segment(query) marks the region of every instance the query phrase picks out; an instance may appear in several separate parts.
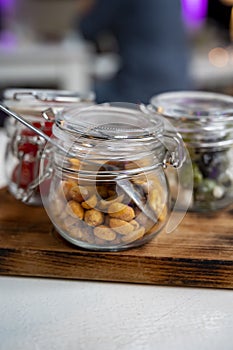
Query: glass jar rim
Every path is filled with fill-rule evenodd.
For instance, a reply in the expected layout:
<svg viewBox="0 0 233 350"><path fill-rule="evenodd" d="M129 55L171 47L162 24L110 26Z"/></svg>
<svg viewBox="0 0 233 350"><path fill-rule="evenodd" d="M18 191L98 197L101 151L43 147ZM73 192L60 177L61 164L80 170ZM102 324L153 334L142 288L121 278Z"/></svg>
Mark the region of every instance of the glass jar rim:
<svg viewBox="0 0 233 350"><path fill-rule="evenodd" d="M158 137L163 134L164 128L162 119L160 115L155 115L148 111L147 113L140 109L140 106L136 109L125 107L109 105L110 104L104 104L100 105L95 105L84 108L73 108L61 111L57 113L55 120L58 128L73 134L76 134L83 137L107 140L132 139L141 139L153 137Z"/></svg>
<svg viewBox="0 0 233 350"><path fill-rule="evenodd" d="M173 118L178 120L182 118L182 121L198 121L205 120L216 122L219 120L223 121L222 120L227 117L229 121L229 117L233 121L233 96L213 92L203 91L179 91L175 92L167 92L163 93L153 96L150 100L150 104L154 107L156 111L162 114L167 117Z"/></svg>
<svg viewBox="0 0 233 350"><path fill-rule="evenodd" d="M66 90L58 90L36 89L25 89L6 89L3 94L4 103L7 107L28 118L32 117L43 118L46 111L50 109L59 109L61 110L70 108L74 108L74 106L78 106L79 108L84 107L90 106L94 104L95 94L91 92L82 94Z"/></svg>
<svg viewBox="0 0 233 350"><path fill-rule="evenodd" d="M179 91L177 92L168 92L157 95L151 98L149 108L162 115L180 132L182 136L188 137L185 143L195 147L204 147L208 148L213 147L230 147L233 143L233 97L228 95L205 91Z"/></svg>
<svg viewBox="0 0 233 350"><path fill-rule="evenodd" d="M15 103L26 102L34 104L47 103L74 103L83 102L94 101L95 97L94 92L81 93L79 92L66 90L46 89L33 89L19 88L17 89L14 88L10 89L6 89L3 94L3 98L6 100L14 101Z"/></svg>

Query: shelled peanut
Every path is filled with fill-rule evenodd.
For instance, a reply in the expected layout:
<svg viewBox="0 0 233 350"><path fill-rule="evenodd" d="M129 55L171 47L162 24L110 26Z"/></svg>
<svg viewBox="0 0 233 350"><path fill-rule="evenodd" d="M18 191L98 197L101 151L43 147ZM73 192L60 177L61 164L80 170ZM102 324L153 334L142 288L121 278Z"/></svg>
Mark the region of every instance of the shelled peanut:
<svg viewBox="0 0 233 350"><path fill-rule="evenodd" d="M51 196L50 202L52 214L64 233L68 235L74 239L98 246L124 246L125 244L140 240L147 236L156 232L162 227L167 217L167 198L163 191L161 184L155 175L152 175L148 178L141 177L130 180L137 192L139 190L145 201L145 206L148 206L155 214L156 220L149 219L145 213L141 211L130 197L118 186L116 182L107 183L101 182L92 184L88 183L78 183L78 180L69 179L63 179L59 184L55 192Z"/></svg>

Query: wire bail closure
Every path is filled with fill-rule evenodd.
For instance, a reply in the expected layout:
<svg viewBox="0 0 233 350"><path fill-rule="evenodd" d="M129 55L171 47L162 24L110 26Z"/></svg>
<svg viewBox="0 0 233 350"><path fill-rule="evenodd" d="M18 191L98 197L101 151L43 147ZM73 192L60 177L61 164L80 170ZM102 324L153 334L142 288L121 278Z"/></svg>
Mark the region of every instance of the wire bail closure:
<svg viewBox="0 0 233 350"><path fill-rule="evenodd" d="M165 140L165 144L166 150L165 156L163 162L163 168L167 169L167 166L171 166L175 168L180 168L186 160L186 156L184 151L183 142L182 138L180 134L176 133L176 135L174 136L168 134L164 135L166 141L167 138L168 143L167 145ZM172 150L171 148L172 145Z"/></svg>

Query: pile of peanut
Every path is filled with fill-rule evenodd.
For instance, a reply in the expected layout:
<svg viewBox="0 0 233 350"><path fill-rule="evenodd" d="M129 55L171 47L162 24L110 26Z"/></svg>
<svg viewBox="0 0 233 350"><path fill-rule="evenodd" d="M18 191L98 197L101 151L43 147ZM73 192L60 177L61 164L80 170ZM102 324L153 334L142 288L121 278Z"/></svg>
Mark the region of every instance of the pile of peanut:
<svg viewBox="0 0 233 350"><path fill-rule="evenodd" d="M135 241L141 241L146 236L153 235L159 231L167 217L167 198L157 177L153 174L146 178L144 176L135 178L131 180L135 188L135 191L139 191L145 197L145 205L147 205L155 212L157 220L153 221L142 212L128 195L123 190L119 189L116 182L81 182L77 179L71 178L66 178L60 181L55 193L50 194L50 210L56 224L64 233L77 241L87 242L90 245L97 247L120 247Z"/></svg>

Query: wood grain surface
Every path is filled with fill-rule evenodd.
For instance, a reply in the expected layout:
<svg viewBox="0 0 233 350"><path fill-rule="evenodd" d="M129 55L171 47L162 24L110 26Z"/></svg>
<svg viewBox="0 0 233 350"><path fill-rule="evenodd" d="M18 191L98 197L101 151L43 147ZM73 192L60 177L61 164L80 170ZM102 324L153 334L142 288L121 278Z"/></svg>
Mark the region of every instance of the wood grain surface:
<svg viewBox="0 0 233 350"><path fill-rule="evenodd" d="M43 208L27 206L15 200L5 189L0 189L0 274L15 276L35 276L55 278L110 281L178 286L189 286L223 288L233 288L233 207L218 213L208 215L193 213L188 213L176 230L169 234L162 232L150 242L139 248L127 250L122 252L95 252L77 248L64 240L54 229Z"/></svg>

